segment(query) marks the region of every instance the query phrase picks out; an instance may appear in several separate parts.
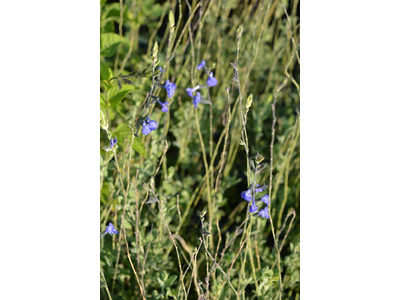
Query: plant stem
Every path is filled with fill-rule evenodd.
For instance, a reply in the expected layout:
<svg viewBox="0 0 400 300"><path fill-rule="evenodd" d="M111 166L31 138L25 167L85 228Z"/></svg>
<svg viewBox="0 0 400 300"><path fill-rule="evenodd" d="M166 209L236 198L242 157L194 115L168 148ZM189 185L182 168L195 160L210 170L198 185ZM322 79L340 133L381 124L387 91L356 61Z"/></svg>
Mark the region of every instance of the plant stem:
<svg viewBox="0 0 400 300"><path fill-rule="evenodd" d="M202 136L199 122L197 109L195 107L195 112L196 124L198 132L200 142L203 154L203 159L205 167L206 175L207 192L208 200L208 204L209 220L211 226L212 217L213 213L212 201L211 197L210 182L209 169L207 161L206 152ZM213 248L212 230L210 230L210 247Z"/></svg>

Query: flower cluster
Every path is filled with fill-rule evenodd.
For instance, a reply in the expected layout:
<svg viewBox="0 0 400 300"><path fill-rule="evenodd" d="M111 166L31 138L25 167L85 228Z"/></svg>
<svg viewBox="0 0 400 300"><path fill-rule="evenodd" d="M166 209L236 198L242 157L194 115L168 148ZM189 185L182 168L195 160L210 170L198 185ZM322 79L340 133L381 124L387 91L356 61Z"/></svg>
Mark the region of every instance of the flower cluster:
<svg viewBox="0 0 400 300"><path fill-rule="evenodd" d="M251 196L251 189L249 189L241 193L241 196L244 200L249 201L253 200L253 198ZM255 192L256 194L264 191L265 189L265 187L257 188L260 186L258 183L256 189L255 187Z"/></svg>
<svg viewBox="0 0 400 300"><path fill-rule="evenodd" d="M142 130L142 134L145 135L147 135L152 131L156 130L158 125L157 126L157 122L148 118L147 119L143 121L142 126L143 126Z"/></svg>
<svg viewBox="0 0 400 300"><path fill-rule="evenodd" d="M201 93L197 91L198 89L202 88L206 88L207 86L203 86L197 85L196 87L192 88L190 88L190 87L186 89L187 93L193 100L193 104L196 109L198 105L200 103L207 103L207 101L202 100ZM204 60L203 59L197 67L197 71L198 70L204 69L208 76L207 82L208 87L212 87L216 86L218 82L216 78L214 76L213 72L209 72L209 71L206 67L206 61Z"/></svg>
<svg viewBox="0 0 400 300"><path fill-rule="evenodd" d="M141 122L142 128L142 133L143 135L147 135L151 133L151 131L153 131L157 129L158 125L156 121L152 120L151 121L148 117ZM166 81L164 85L159 84L157 79L155 83L155 86L162 88L164 88L167 92L167 97L170 98L175 94L176 86L176 84L171 82L170 80L166 80ZM149 99L153 99L148 103L148 107L156 102L160 104L162 113L163 112L168 112L169 110L169 104L171 104L167 101L164 102L160 101L160 98L154 95L150 91L150 95ZM163 71L162 67L158 67L157 71L163 72Z"/></svg>
<svg viewBox="0 0 400 300"><path fill-rule="evenodd" d="M156 121L152 120L151 120L147 117L146 119L142 121L141 126L142 124L142 133L143 135L147 135L151 133L151 131L153 131L157 129L158 125ZM175 94L175 91L177 87L175 83L173 83L169 80L166 80L166 81L164 85L159 84L157 78L155 85L156 86L165 89L167 93L167 97L170 98ZM171 104L167 101L164 102L160 101L160 98L154 95L150 92L150 96L153 100L149 102L148 106L153 104L153 103L157 102L160 104L162 113L163 112L168 112L169 110L169 104ZM160 71L160 72L159 76L163 71L162 67L158 67L157 70Z"/></svg>
<svg viewBox="0 0 400 300"><path fill-rule="evenodd" d="M141 125L142 127L142 134L147 135L157 129L158 125L156 121L149 119L147 112L152 104L158 102L161 107L161 112L169 112L169 107L170 103L168 101L162 102L159 97L154 94L154 88L156 87L165 89L167 93L167 98L172 98L174 95L177 88L176 84L167 79L164 84L160 84L159 81L161 76L164 71L162 67L155 67L157 64L157 57L158 47L156 44L153 53L153 72L152 87L148 96L146 99L146 112L137 124L137 130L135 136ZM197 67L199 71L203 69L208 76L207 82L207 86L202 86L198 85L195 87L186 89L187 93L193 100L194 107L197 108L199 103L209 103L211 101L202 99L202 96L198 89L217 86L218 82L214 75L206 66L206 61L203 59ZM107 152L116 145L117 139L110 139L110 147L104 148Z"/></svg>
<svg viewBox="0 0 400 300"><path fill-rule="evenodd" d="M267 188L263 187L261 187L258 183L254 190L255 195L253 195L252 197L252 193L251 189L249 189L241 193L241 198L249 202L251 201L252 203L249 209L250 214L251 213L255 213L259 210L256 204L255 196L258 193L262 192ZM269 219L270 218L268 209L269 201L269 195L265 195L260 198L256 200L261 201L265 203L267 206L263 209L258 212L261 217Z"/></svg>

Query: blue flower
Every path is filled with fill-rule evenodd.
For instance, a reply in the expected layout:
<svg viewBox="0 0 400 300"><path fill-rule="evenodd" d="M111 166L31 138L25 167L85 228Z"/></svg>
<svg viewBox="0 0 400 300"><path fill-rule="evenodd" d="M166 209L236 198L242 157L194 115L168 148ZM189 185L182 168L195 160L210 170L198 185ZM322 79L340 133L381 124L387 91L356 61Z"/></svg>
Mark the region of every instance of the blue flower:
<svg viewBox="0 0 400 300"><path fill-rule="evenodd" d="M198 91L197 90L197 88L187 88L186 90L188 95L193 98L194 96L193 97L194 92Z"/></svg>
<svg viewBox="0 0 400 300"><path fill-rule="evenodd" d="M241 193L241 198L242 198L247 201L251 201L252 200L251 193L250 189L248 190L247 190Z"/></svg>
<svg viewBox="0 0 400 300"><path fill-rule="evenodd" d="M146 125L143 125L142 132L142 134L146 136L147 135L151 132L150 128L148 124L144 124Z"/></svg>
<svg viewBox="0 0 400 300"><path fill-rule="evenodd" d="M156 69L159 70L161 72L163 72L163 68L160 66Z"/></svg>
<svg viewBox="0 0 400 300"><path fill-rule="evenodd" d="M158 101L158 102L162 107L161 111L164 112L168 112L168 107L169 103L168 102L164 102Z"/></svg>
<svg viewBox="0 0 400 300"><path fill-rule="evenodd" d="M264 187L262 188L256 188L255 191L257 193L264 191L266 188ZM261 184L257 184L257 187L261 186L259 185Z"/></svg>
<svg viewBox="0 0 400 300"><path fill-rule="evenodd" d="M213 75L213 71L212 73L211 71L207 80L207 84L209 87L213 87L217 85L218 81L217 80Z"/></svg>
<svg viewBox="0 0 400 300"><path fill-rule="evenodd" d="M149 127L151 131L152 131L156 130L158 126L156 121L152 120L149 122Z"/></svg>
<svg viewBox="0 0 400 300"><path fill-rule="evenodd" d="M200 64L197 66L197 70L201 70L206 64L205 60L202 60Z"/></svg>
<svg viewBox="0 0 400 300"><path fill-rule="evenodd" d="M268 212L268 207L263 208L265 209L260 210L258 214L262 217L268 219L270 218L269 211Z"/></svg>
<svg viewBox="0 0 400 300"><path fill-rule="evenodd" d="M105 232L111 234L109 235L118 234L118 232L115 228L112 223L109 223L108 228L107 226Z"/></svg>
<svg viewBox="0 0 400 300"><path fill-rule="evenodd" d="M110 149L117 144L117 138L111 138L110 142L110 146L106 149Z"/></svg>
<svg viewBox="0 0 400 300"><path fill-rule="evenodd" d="M266 195L262 197L261 197L260 201L261 200L267 205L269 205L269 195Z"/></svg>
<svg viewBox="0 0 400 300"><path fill-rule="evenodd" d="M167 92L168 98L170 98L174 95L176 88L176 84L173 83L168 80L166 80L164 87L165 88Z"/></svg>
<svg viewBox="0 0 400 300"><path fill-rule="evenodd" d="M201 102L201 94L198 92L197 92L193 99L193 104L196 109L198 104L199 103Z"/></svg>
<svg viewBox="0 0 400 300"><path fill-rule="evenodd" d="M196 109L198 104L199 103L201 102L201 94L199 92L195 92L198 90L199 86L198 86L194 88L187 88L186 90L188 95L192 98L193 98L193 104Z"/></svg>
<svg viewBox="0 0 400 300"><path fill-rule="evenodd" d="M251 189L249 189L241 193L241 198L242 198L247 201L251 201L252 200L251 193ZM261 188L255 188L255 194L256 194L265 190L265 187ZM257 184L257 187L261 186L259 185L261 184Z"/></svg>
<svg viewBox="0 0 400 300"><path fill-rule="evenodd" d="M142 125L143 126L142 130L142 134L146 136L147 135L152 131L156 130L157 126L158 126L156 121L152 120L150 120L150 122L148 117L146 122L145 120Z"/></svg>
<svg viewBox="0 0 400 300"><path fill-rule="evenodd" d="M253 202L251 206L250 205L249 211L250 213L254 213L258 211L258 208L254 201Z"/></svg>

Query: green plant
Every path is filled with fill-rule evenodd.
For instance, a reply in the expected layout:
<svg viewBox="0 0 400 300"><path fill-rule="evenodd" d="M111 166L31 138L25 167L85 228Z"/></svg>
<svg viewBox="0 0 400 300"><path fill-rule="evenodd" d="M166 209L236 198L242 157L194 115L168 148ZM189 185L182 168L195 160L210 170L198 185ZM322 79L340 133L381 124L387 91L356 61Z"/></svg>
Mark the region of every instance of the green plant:
<svg viewBox="0 0 400 300"><path fill-rule="evenodd" d="M130 0L113 2L101 0L100 89L101 156L100 161L100 219L102 232L111 221L120 234L101 238L101 294L103 299L298 299L300 294L299 281L299 218L300 168L299 145L300 122L299 103L299 1L253 1L221 0L179 1ZM249 203L240 198L240 193L255 183L268 185L270 220L248 214ZM197 65L204 59L218 81L216 86L201 90L204 103L195 108L185 89L206 82L205 72L197 71ZM142 119L149 116L159 125L147 136L141 134ZM170 99L162 86L167 79L176 84L176 91ZM168 98L168 112L162 112L156 101ZM109 148L111 138L117 138L117 145ZM265 160L257 164L257 153Z"/></svg>

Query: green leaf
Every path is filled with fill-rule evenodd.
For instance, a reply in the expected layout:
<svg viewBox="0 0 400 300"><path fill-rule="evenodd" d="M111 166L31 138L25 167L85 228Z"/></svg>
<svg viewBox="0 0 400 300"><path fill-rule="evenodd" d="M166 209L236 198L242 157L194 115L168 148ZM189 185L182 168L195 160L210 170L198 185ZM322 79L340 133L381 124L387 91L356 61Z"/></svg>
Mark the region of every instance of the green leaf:
<svg viewBox="0 0 400 300"><path fill-rule="evenodd" d="M112 79L112 71L107 65L102 62L100 62L100 79L104 81L108 81L111 77Z"/></svg>
<svg viewBox="0 0 400 300"><path fill-rule="evenodd" d="M131 139L129 141L130 144L132 136L132 131L130 127L126 124L122 123L118 125L118 126L114 132L114 133L117 137L119 146L125 146L127 141L126 140L127 138ZM145 158L147 158L147 153L144 145L141 139L136 137L135 136L132 146L133 150L134 150L138 153Z"/></svg>
<svg viewBox="0 0 400 300"><path fill-rule="evenodd" d="M177 278L177 276L176 275L172 275L164 284L165 287L169 287L172 286L172 285Z"/></svg>
<svg viewBox="0 0 400 300"><path fill-rule="evenodd" d="M105 103L104 96L103 94L100 94L100 110L103 112L104 116L107 116L107 109L108 111L108 121L112 121L113 120L115 116L115 112L112 110L110 106Z"/></svg>
<svg viewBox="0 0 400 300"><path fill-rule="evenodd" d="M119 146L125 146L126 142L125 143L126 138L130 137L131 140L132 136L132 131L130 127L126 124L124 123L120 123L114 131L114 133L116 136L117 137Z"/></svg>
<svg viewBox="0 0 400 300"><path fill-rule="evenodd" d="M101 55L106 56L104 57L109 57L114 55L119 45L122 41L122 38L117 34L113 33L102 33L100 37L100 49Z"/></svg>
<svg viewBox="0 0 400 300"><path fill-rule="evenodd" d="M124 218L123 223L124 227L129 230L132 229L132 225L128 222L126 218Z"/></svg>
<svg viewBox="0 0 400 300"><path fill-rule="evenodd" d="M133 142L132 148L142 156L145 158L147 158L147 153L144 145L141 139L135 137L134 141Z"/></svg>
<svg viewBox="0 0 400 300"><path fill-rule="evenodd" d="M130 92L136 89L134 88L136 87L129 85L122 86L120 90L118 86L115 86L111 87L108 91L108 95L109 103L112 105L110 106L115 106L119 104L127 95Z"/></svg>

